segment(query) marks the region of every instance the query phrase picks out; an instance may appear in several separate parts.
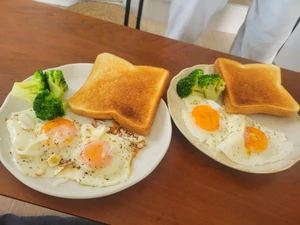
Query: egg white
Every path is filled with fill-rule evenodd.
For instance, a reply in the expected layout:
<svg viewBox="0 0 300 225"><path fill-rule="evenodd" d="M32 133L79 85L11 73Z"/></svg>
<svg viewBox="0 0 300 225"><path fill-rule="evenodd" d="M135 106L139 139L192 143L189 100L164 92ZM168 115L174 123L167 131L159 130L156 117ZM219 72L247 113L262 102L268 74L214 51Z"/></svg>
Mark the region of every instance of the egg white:
<svg viewBox="0 0 300 225"><path fill-rule="evenodd" d="M127 181L131 173L131 163L134 156L135 152L131 151L128 151L129 147L122 139L110 134L106 134L101 140L108 142L111 148L110 151L112 155L112 159L110 163L103 168L99 169L94 169L84 164L80 158L80 152L88 142L81 143L79 147L74 151L73 156L73 163L69 166L60 171L57 175L57 177L62 178L66 178L77 182L82 185L85 185L99 187L105 187L118 184L119 183Z"/></svg>
<svg viewBox="0 0 300 225"><path fill-rule="evenodd" d="M231 114L226 112L225 107L220 105L216 102L197 96L190 96L183 99L185 103L186 107L182 112L182 118L187 128L192 135L197 138L198 141L206 145L211 149L220 154L224 154L232 161L240 165L253 167L263 165L281 160L289 156L294 149L294 147L292 143L288 141L284 133L271 130L261 125L257 122L244 115L238 114ZM220 128L212 133L201 128L194 122L191 114L193 109L200 105L208 105L219 113L220 117ZM269 143L267 149L259 153L253 152L248 156L245 146L244 137L244 133L246 126L252 126L259 129L266 134Z"/></svg>
<svg viewBox="0 0 300 225"><path fill-rule="evenodd" d="M8 130L10 134L10 138L12 143L11 149L11 153L16 164L19 170L23 173L29 176L35 177L40 176L50 177L52 173L45 173L47 169L47 159L43 156L44 152L39 148L39 141L46 140L43 138L38 138L35 134L34 129L36 125L35 115L33 110L29 109L21 112L13 113L11 117L6 121Z"/></svg>
<svg viewBox="0 0 300 225"><path fill-rule="evenodd" d="M261 152L251 152L250 156L248 155L245 147L244 138L244 132L234 132L229 135L226 140L219 144L216 148L221 151L229 158L236 163L241 165L253 167L267 164L281 160L285 158L290 155L294 148L293 144L287 140L286 136L282 132L273 131L261 125L257 122L247 117L247 126L252 126L257 128L264 132L268 139L268 145L267 149Z"/></svg>
<svg viewBox="0 0 300 225"><path fill-rule="evenodd" d="M109 121L95 120L77 115L67 109L67 114L64 118L70 120L75 126L77 130L77 134L72 142L67 145L62 147L50 146L44 144L48 137L44 134L39 133L46 121L37 119L32 108L19 112L13 113L10 118L6 121L11 140L11 151L13 159L16 164L18 169L27 176L47 178L66 178L66 180L73 180L83 185L96 186L101 187L113 185L127 180L131 172L131 163L136 153L135 149L142 149L146 144L145 137L138 135L130 135L121 129L115 134L110 133L110 129L114 121ZM107 167L96 170L92 170L81 163L78 156L81 148L86 144L94 140L102 140L106 141L110 144L113 161Z"/></svg>
<svg viewBox="0 0 300 225"><path fill-rule="evenodd" d="M227 113L223 107L214 101L205 99L198 96L189 96L183 99L186 105L186 109L182 111L182 118L185 124L189 131L200 143L204 143L208 145L212 149L217 150L215 147L219 144L231 133L237 130L239 131L244 129L245 125L245 115L231 114ZM201 105L207 105L218 112L220 116L220 126L218 130L211 132L201 128L194 122L191 114L193 109L197 106Z"/></svg>

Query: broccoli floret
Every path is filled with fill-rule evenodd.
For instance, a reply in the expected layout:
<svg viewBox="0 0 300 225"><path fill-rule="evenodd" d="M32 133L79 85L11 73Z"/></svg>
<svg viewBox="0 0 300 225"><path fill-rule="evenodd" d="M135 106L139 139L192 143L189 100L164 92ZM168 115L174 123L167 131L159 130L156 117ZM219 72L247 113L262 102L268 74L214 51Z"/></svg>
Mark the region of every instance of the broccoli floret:
<svg viewBox="0 0 300 225"><path fill-rule="evenodd" d="M176 89L177 93L180 96L178 97L184 98L192 94L197 95L199 95L203 97L203 95L201 91L198 86L198 80L201 76L205 75L204 74L203 70L199 69L196 69L187 76L178 81Z"/></svg>
<svg viewBox="0 0 300 225"><path fill-rule="evenodd" d="M50 70L46 72L47 80L49 87L49 89L56 97L61 98L68 89L68 86L63 74L62 71L58 70Z"/></svg>
<svg viewBox="0 0 300 225"><path fill-rule="evenodd" d="M225 88L225 83L223 79L217 74L211 74L209 75L205 75L199 78L198 81L198 85L202 92L205 98L210 99L216 101L218 98L220 94Z"/></svg>
<svg viewBox="0 0 300 225"><path fill-rule="evenodd" d="M21 82L15 82L12 89L12 94L15 96L25 100L31 103L33 103L34 100L38 93L48 89L48 85L46 76L42 71L38 70L33 75L29 80Z"/></svg>
<svg viewBox="0 0 300 225"><path fill-rule="evenodd" d="M64 102L60 99L56 97L53 93L48 90L45 90L37 95L33 103L33 108L37 117L38 118L42 120L51 120L57 117L60 117L65 115L65 108L66 106Z"/></svg>

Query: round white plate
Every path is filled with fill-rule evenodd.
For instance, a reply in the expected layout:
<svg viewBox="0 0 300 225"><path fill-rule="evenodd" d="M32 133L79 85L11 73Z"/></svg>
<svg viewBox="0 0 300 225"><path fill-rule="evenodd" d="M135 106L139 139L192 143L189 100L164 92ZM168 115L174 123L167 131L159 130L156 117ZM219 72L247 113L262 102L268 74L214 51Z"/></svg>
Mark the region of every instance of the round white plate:
<svg viewBox="0 0 300 225"><path fill-rule="evenodd" d="M218 162L235 169L246 172L253 173L273 173L285 170L289 168L293 165L300 160L300 140L299 136L300 128L300 119L298 115L289 118L287 117L280 117L268 115L259 114L253 115L247 115L251 118L257 121L262 125L275 131L279 131L285 133L286 137L295 145L295 150L286 158L280 161L259 166L251 167L253 166L244 166L236 163L231 160L223 153L219 154L215 151L211 149L205 144L200 142L190 133L183 120L181 113L182 109L186 109L184 102L177 94L176 90L176 86L179 80L187 75L195 69L200 68L204 70L205 74L215 73L213 65L207 65L201 64L193 67L184 69L177 75L173 78L169 87L167 94L168 105L171 116L174 122L183 135L197 148L205 154ZM219 103L223 104L222 102Z"/></svg>
<svg viewBox="0 0 300 225"><path fill-rule="evenodd" d="M127 182L122 183L112 186L103 188L82 186L72 180L57 187L53 185L53 184L56 179L35 178L29 177L21 173L17 168L9 152L11 145L9 134L6 126L5 119L10 117L11 113L23 110L32 106L23 100L9 94L5 100L0 110L0 159L3 164L16 178L29 187L37 191L50 195L63 198L82 199L93 198L105 196L121 191L135 184L143 179L153 171L163 158L167 151L170 143L172 132L171 119L165 101L161 100L152 128L150 136L146 136L147 147L138 153L132 164L132 173ZM69 86L69 91L65 94L66 100L70 97L83 85L93 66L93 64L83 63L75 64L66 65L51 69L57 69L62 70Z"/></svg>

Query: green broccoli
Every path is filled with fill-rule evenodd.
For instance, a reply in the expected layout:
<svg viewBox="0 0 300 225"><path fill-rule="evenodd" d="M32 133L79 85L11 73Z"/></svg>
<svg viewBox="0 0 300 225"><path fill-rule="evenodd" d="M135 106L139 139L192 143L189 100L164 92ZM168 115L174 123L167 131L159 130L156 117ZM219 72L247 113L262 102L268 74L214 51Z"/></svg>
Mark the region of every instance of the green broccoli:
<svg viewBox="0 0 300 225"><path fill-rule="evenodd" d="M65 110L66 106L65 102L58 98L51 92L48 90L44 90L44 91L38 94L35 99L33 103L33 108L37 117L38 118L42 120L51 120L57 117L60 117L65 115L66 114Z"/></svg>
<svg viewBox="0 0 300 225"><path fill-rule="evenodd" d="M47 81L49 86L49 90L58 98L62 98L62 97L67 90L68 90L68 86L63 74L62 71L58 70L48 70L50 71L46 71L45 73L47 77Z"/></svg>
<svg viewBox="0 0 300 225"><path fill-rule="evenodd" d="M198 86L201 90L205 98L210 99L216 101L218 98L220 94L225 88L225 83L223 79L217 74L209 74L211 75L207 75L201 76L198 80Z"/></svg>
<svg viewBox="0 0 300 225"><path fill-rule="evenodd" d="M12 94L15 96L25 100L31 103L33 103L34 100L38 93L48 89L48 85L46 76L42 71L38 70L33 75L29 80L21 82L15 82L12 89Z"/></svg>
<svg viewBox="0 0 300 225"><path fill-rule="evenodd" d="M192 94L197 95L204 97L201 91L198 86L198 80L201 76L205 75L204 74L203 70L199 69L197 69L193 71L186 77L185 77L178 81L176 89L177 93L180 96L178 97L184 98Z"/></svg>

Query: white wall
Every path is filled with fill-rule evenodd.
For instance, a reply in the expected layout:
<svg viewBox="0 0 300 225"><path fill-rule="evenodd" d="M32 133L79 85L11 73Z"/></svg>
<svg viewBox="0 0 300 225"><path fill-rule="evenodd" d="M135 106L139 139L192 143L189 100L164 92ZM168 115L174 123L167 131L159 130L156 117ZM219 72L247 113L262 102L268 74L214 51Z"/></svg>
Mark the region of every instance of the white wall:
<svg viewBox="0 0 300 225"><path fill-rule="evenodd" d="M80 1L81 0L62 0L64 1L58 0L36 0L34 1L41 2L49 4L53 4L67 7Z"/></svg>

